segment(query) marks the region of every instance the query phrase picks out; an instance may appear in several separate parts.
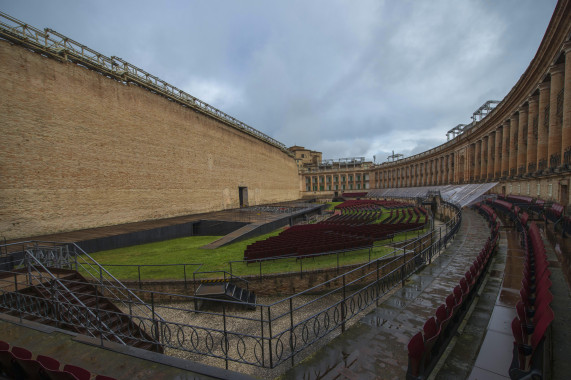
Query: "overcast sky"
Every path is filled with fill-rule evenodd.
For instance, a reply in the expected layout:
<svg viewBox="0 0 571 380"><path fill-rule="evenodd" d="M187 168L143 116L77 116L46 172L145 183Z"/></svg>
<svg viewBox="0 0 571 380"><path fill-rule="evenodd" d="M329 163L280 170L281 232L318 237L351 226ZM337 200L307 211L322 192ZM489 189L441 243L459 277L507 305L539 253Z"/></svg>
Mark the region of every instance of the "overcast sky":
<svg viewBox="0 0 571 380"><path fill-rule="evenodd" d="M107 56L118 56L203 100L289 146L298 145L323 152L323 158L361 157L382 162L392 150L407 156L432 148L446 141L446 132L458 124L470 123L471 114L487 100L502 100L526 69L538 48L556 4L555 0L477 0L297 1L189 1L80 1L0 0L0 10L38 28L51 28Z"/></svg>

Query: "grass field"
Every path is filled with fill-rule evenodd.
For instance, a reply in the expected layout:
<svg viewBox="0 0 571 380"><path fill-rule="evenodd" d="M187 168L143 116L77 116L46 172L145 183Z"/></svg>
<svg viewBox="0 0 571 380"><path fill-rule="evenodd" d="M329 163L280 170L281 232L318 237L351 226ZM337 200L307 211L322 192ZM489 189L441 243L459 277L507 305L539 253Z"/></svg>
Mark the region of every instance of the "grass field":
<svg viewBox="0 0 571 380"><path fill-rule="evenodd" d="M91 255L95 260L104 265L109 272L119 279L124 280L137 280L140 272L141 280L182 279L186 276L190 280L194 271L198 269L202 272L213 271L230 271L237 276L259 274L260 270L260 263L253 263L233 262L243 260L243 255L247 245L279 234L284 229L279 229L270 233L214 249L199 248L220 238L220 236L195 236L99 252ZM377 242L372 250L366 249L340 254L323 255L304 259L288 258L266 261L262 263L262 273L277 273L296 272L322 268L326 268L367 262L369 259L375 259L391 253L393 249L388 244L409 239L417 235L416 231L397 235L394 239ZM200 277L217 277L217 274L205 274ZM179 264L194 264L184 266ZM107 265L122 265L120 266L105 266Z"/></svg>

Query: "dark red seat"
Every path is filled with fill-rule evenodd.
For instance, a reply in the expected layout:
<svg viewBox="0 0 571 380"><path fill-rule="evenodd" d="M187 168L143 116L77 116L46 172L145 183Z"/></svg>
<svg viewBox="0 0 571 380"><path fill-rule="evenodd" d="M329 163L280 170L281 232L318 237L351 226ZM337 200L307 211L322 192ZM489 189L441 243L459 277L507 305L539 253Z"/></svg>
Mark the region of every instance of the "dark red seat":
<svg viewBox="0 0 571 380"><path fill-rule="evenodd" d="M470 287L468 284L468 282L465 277L462 277L460 280L460 288L462 293L462 297L463 299L467 299L469 295L470 291Z"/></svg>
<svg viewBox="0 0 571 380"><path fill-rule="evenodd" d="M428 366L432 357L432 351L435 344L440 335L441 331L440 327L437 323L434 317L432 317L426 321L423 328L424 334L425 363L425 367L429 367Z"/></svg>
<svg viewBox="0 0 571 380"><path fill-rule="evenodd" d="M452 317L457 313L457 308L458 306L455 299L454 294L450 294L446 299L446 305L448 309L449 316Z"/></svg>
<svg viewBox="0 0 571 380"><path fill-rule="evenodd" d="M419 332L409 341L408 346L408 356L409 360L408 365L407 376L406 374L407 379L416 379L423 375L424 369L424 357L425 353L424 340L421 332Z"/></svg>
<svg viewBox="0 0 571 380"><path fill-rule="evenodd" d="M80 367L68 364L66 364L62 370L54 370L46 369L46 372L51 380L89 380L91 377L91 373L88 371Z"/></svg>
<svg viewBox="0 0 571 380"><path fill-rule="evenodd" d="M43 355L38 355L37 357L37 361L43 366L43 370L58 370L60 367L60 363L56 359Z"/></svg>
<svg viewBox="0 0 571 380"><path fill-rule="evenodd" d="M25 378L30 377L26 370L22 365L23 362L32 358L32 353L26 349L21 347L13 346L11 350L13 357L12 364L13 372L16 378Z"/></svg>
<svg viewBox="0 0 571 380"><path fill-rule="evenodd" d="M4 372L9 378L14 378L14 373L13 369L12 364L14 357L10 350L10 345L6 342L0 340L0 372Z"/></svg>
<svg viewBox="0 0 571 380"><path fill-rule="evenodd" d="M117 379L112 377L101 375L97 375L95 378L95 380L117 380Z"/></svg>
<svg viewBox="0 0 571 380"><path fill-rule="evenodd" d="M461 305L463 301L463 299L462 294L463 296L462 290L460 285L458 285L454 288L453 292L455 300L457 306Z"/></svg>

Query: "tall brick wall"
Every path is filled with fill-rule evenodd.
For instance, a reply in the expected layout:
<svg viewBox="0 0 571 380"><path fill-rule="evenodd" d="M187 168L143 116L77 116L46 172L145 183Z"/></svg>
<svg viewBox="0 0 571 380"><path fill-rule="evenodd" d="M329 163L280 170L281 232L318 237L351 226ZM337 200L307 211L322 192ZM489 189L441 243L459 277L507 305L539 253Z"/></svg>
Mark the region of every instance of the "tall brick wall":
<svg viewBox="0 0 571 380"><path fill-rule="evenodd" d="M295 161L279 149L204 115L133 85L126 85L74 64L56 61L0 40L0 129L1 133L0 168L0 235L9 239L57 232L239 207L239 186L247 186L249 205L299 199L299 180Z"/></svg>

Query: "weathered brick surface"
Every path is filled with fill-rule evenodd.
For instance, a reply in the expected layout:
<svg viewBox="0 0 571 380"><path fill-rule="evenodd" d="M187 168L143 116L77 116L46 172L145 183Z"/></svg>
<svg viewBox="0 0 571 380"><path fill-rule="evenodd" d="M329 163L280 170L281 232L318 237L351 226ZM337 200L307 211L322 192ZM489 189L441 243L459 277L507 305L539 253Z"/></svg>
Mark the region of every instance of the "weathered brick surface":
<svg viewBox="0 0 571 380"><path fill-rule="evenodd" d="M239 186L248 186L249 204L258 204L297 199L299 195L299 182L295 160L278 149L211 118L182 106L134 85L126 85L71 63L61 63L0 40L0 130L3 142L0 157L0 235L13 238L232 208L239 206Z"/></svg>

